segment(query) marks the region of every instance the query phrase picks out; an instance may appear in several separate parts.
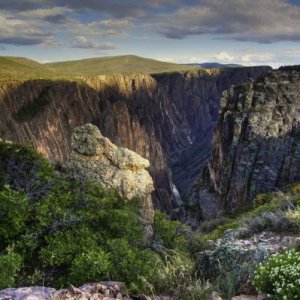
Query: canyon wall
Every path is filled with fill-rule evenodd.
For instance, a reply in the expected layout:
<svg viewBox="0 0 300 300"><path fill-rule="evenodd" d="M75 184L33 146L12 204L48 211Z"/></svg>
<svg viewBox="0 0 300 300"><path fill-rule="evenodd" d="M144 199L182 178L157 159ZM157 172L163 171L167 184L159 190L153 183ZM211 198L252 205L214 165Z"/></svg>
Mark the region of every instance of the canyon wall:
<svg viewBox="0 0 300 300"><path fill-rule="evenodd" d="M248 206L257 194L275 191L287 184L300 181L300 72L290 68L274 71L264 77L233 87L222 95L220 106L220 114L214 135L212 152L212 156L209 162L209 171L210 183L219 196L222 208L229 210Z"/></svg>
<svg viewBox="0 0 300 300"><path fill-rule="evenodd" d="M98 126L103 134L111 139L116 145L129 148L151 161L150 172L154 180L156 191L153 197L155 207L169 212L178 205L173 181L183 196L187 195L192 185L199 177L203 166L210 156L212 133L218 114L220 94L231 85L243 82L249 78L265 74L271 70L267 67L208 70L152 75L137 74L82 77L75 82L65 81L34 80L23 82L12 81L0 83L0 137L18 142L29 142L42 153L54 161L62 163L68 159L71 151L70 144L71 135L74 128L85 123L92 123Z"/></svg>

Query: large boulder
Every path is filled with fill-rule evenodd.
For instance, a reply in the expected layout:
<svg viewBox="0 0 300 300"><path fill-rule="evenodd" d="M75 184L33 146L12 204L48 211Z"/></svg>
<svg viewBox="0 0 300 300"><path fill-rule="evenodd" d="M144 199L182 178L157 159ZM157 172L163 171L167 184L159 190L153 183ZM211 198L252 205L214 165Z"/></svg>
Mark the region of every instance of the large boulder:
<svg viewBox="0 0 300 300"><path fill-rule="evenodd" d="M150 162L136 153L126 148L117 147L107 138L103 136L98 128L91 124L86 124L76 128L73 133L71 140L71 158L63 167L66 171L78 180L89 180L97 182L104 188L109 189L116 189L120 195L129 199L140 198L143 202L141 213L141 219L144 225L150 227L153 221L153 208L151 194L154 190L153 180L146 168L150 166Z"/></svg>

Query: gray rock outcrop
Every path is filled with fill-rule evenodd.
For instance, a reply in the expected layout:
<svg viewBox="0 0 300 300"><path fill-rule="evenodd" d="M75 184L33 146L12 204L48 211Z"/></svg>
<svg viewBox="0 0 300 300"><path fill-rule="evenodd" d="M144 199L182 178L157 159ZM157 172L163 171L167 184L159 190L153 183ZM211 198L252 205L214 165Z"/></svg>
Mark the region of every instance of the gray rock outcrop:
<svg viewBox="0 0 300 300"><path fill-rule="evenodd" d="M71 158L63 167L64 170L75 178L81 180L89 180L97 182L105 189L116 189L120 195L130 199L139 198L144 202L141 210L141 217L142 221L145 226L151 225L153 221L153 208L151 194L154 190L153 181L147 169L150 165L149 161L129 149L118 147L112 143L109 139L103 136L98 128L91 124L87 124L77 127L74 131L71 140L71 148L72 146Z"/></svg>
<svg viewBox="0 0 300 300"><path fill-rule="evenodd" d="M220 196L221 207L227 210L239 208L249 205L257 194L272 192L288 184L300 181L300 72L293 70L279 70L257 80L251 80L242 85L232 87L229 91L224 93L220 105L220 113L218 123L214 134L212 154L209 164L209 175L211 186Z"/></svg>
<svg viewBox="0 0 300 300"><path fill-rule="evenodd" d="M197 267L200 277L213 282L219 279L224 282L226 282L225 278L231 277L236 286L236 292L247 292L249 281L256 265L264 260L267 255L283 252L287 248L293 249L292 248L299 243L299 237L292 235L284 235L268 232L262 232L258 234L255 234L248 239L240 239L238 230L227 230L221 239L210 241L214 248L211 250L207 250L199 253L197 257Z"/></svg>

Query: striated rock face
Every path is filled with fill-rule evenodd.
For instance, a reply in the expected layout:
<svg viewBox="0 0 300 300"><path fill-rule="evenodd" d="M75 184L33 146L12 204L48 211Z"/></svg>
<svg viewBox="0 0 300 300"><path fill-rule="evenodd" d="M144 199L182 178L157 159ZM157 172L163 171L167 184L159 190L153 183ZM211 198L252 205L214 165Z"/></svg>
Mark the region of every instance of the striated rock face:
<svg viewBox="0 0 300 300"><path fill-rule="evenodd" d="M53 161L64 162L70 157L71 151L70 139L74 128L83 124L92 123L98 126L104 136L108 137L114 144L133 150L150 161L151 165L149 169L155 185L155 191L153 197L155 207L169 212L177 205L180 198L176 192L176 186L182 195L188 195L192 185L200 176L202 167L207 161L210 155L212 134L218 114L219 101L222 91L251 77L255 77L270 71L268 67L209 70L153 75L138 74L85 77L76 82L38 80L22 82L4 82L0 84L0 138L19 142L30 142L41 152Z"/></svg>
<svg viewBox="0 0 300 300"><path fill-rule="evenodd" d="M287 184L300 181L300 73L293 70L277 70L258 80L251 80L242 85L232 87L229 91L224 93L220 105L220 114L213 141L212 157L209 163L209 175L211 184L220 197L222 207L230 210L248 205L258 193L271 192Z"/></svg>
<svg viewBox="0 0 300 300"><path fill-rule="evenodd" d="M120 148L115 145L107 138L102 136L98 128L90 123L76 128L73 133L71 143L72 150L71 154L71 158L62 168L79 180L91 180L97 182L103 187L107 189L116 189L121 195L130 199L135 198L139 198L143 200L142 215L142 221L147 226L152 224L154 211L152 203L151 194L154 190L153 181L147 169L150 165L149 161L132 151L126 148Z"/></svg>

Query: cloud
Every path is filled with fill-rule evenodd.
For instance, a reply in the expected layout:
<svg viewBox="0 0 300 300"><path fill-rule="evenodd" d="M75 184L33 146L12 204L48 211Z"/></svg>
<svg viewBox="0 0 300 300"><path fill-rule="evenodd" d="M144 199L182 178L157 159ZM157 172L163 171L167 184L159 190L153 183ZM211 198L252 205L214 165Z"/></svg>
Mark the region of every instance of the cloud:
<svg viewBox="0 0 300 300"><path fill-rule="evenodd" d="M72 45L75 48L89 49L102 50L112 50L117 48L117 46L108 42L103 43L99 44L96 43L87 39L85 36L76 36Z"/></svg>
<svg viewBox="0 0 300 300"><path fill-rule="evenodd" d="M270 43L278 41L300 41L300 7L289 3L284 0L219 0L200 0L197 6L189 7L184 7L171 14L165 14L155 19L157 23L156 28L162 35L168 38L181 39L191 35L198 35L209 34L221 39L233 39L243 41L252 41L262 43Z"/></svg>
<svg viewBox="0 0 300 300"><path fill-rule="evenodd" d="M281 65L286 65L295 64L295 60L296 62L300 62L300 49L296 48L289 48L278 51L271 52L265 51L260 51L253 49L242 49L236 54L230 54L223 51L221 56L220 53L213 55L213 59L218 62L225 63L236 63L244 65L252 66L257 65L270 65L274 67L277 67Z"/></svg>
<svg viewBox="0 0 300 300"><path fill-rule="evenodd" d="M53 37L51 32L45 31L40 30L31 23L24 20L14 19L13 16L6 14L0 11L0 44L23 45L31 45L46 44L53 43Z"/></svg>
<svg viewBox="0 0 300 300"><path fill-rule="evenodd" d="M132 33L139 38L147 35L157 37L157 33L164 38L177 39L183 39L189 36L195 36L208 35L215 39L231 39L241 41L250 41L260 43L271 43L281 41L300 41L300 5L295 5L296 1L280 0L188 0L91 0L87 1L77 0L10 0L0 1L0 15L5 17L5 21L0 20L0 41L16 45L45 44L55 43L54 39L63 36L69 36L69 46L73 47L78 36L82 36L92 41L107 39L121 39L130 38Z"/></svg>
<svg viewBox="0 0 300 300"><path fill-rule="evenodd" d="M11 0L7 1L0 1L0 9L20 11L32 10L38 8L44 7L63 6L82 12L89 10L95 12L108 14L111 16L118 18L131 17L138 18L142 18L149 14L149 9L156 9L158 10L165 6L170 5L174 5L178 4L182 2L181 0L151 0L153 1L145 0L109 0L111 1L103 0L90 0L86 1L78 0Z"/></svg>
<svg viewBox="0 0 300 300"><path fill-rule="evenodd" d="M128 37L128 33L131 29L135 27L134 22L130 19L125 19L110 19L98 20L89 22L81 23L75 20L70 20L68 24L66 24L68 30L75 35L79 36L102 37L124 38Z"/></svg>
<svg viewBox="0 0 300 300"><path fill-rule="evenodd" d="M221 52L219 53L214 56L217 61L221 61L225 62L232 61L234 58L234 56L232 56L225 52Z"/></svg>
<svg viewBox="0 0 300 300"><path fill-rule="evenodd" d="M269 65L276 68L282 65L288 65L300 63L300 48L288 48L280 50L274 51L260 51L256 49L252 48L243 48L231 52L227 52L223 51L215 54L201 53L195 56L185 56L169 57L159 58L160 60L170 62L178 63L183 64L198 63L209 62L230 63L239 64L247 66L265 65Z"/></svg>
<svg viewBox="0 0 300 300"><path fill-rule="evenodd" d="M61 24L65 24L69 22L70 18L66 15L71 15L73 11L66 7L54 7L52 8L43 8L31 10L28 10L24 11L14 14L14 17L32 22L36 20L43 21L57 25Z"/></svg>

